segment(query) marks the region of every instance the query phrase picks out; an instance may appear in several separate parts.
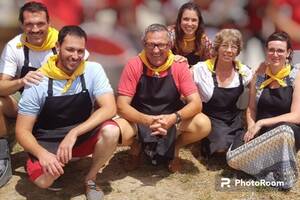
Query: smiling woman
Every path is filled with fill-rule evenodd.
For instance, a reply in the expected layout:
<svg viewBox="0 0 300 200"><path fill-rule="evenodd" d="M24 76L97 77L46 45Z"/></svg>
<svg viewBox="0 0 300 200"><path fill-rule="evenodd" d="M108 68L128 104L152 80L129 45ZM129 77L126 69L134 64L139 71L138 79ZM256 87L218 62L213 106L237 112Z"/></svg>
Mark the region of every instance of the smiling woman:
<svg viewBox="0 0 300 200"><path fill-rule="evenodd" d="M283 32L275 32L268 37L266 44L266 50L265 69L260 69L255 75L250 88L250 97L249 106L247 112L247 118L248 130L243 134L236 138L233 145L227 153L227 160L229 165L235 169L241 170L255 177L259 180L270 181L280 181L284 183L281 187L284 189L289 189L295 185L298 177L298 171L296 153L300 148L300 130L299 125L300 99L300 79L299 68L290 64L293 52L290 39L287 33Z"/></svg>
<svg viewBox="0 0 300 200"><path fill-rule="evenodd" d="M216 57L197 64L193 67L194 79L197 85L203 104L203 113L209 116L212 123L212 131L202 143L202 155L209 157L217 152L221 153L226 151L232 143L235 136L243 132L242 111L237 106L238 100L243 93L245 89L252 77L252 73L250 68L236 60L236 58L241 51L242 43L242 37L240 31L233 29L223 29L217 33L214 42L214 49Z"/></svg>
<svg viewBox="0 0 300 200"><path fill-rule="evenodd" d="M173 38L173 46L172 51L176 54L178 54L186 57L190 66L195 64L200 61L203 61L211 57L211 43L207 37L204 32L204 24L199 6L195 3L189 2L182 5L179 11L177 18L175 27L169 27L171 34Z"/></svg>

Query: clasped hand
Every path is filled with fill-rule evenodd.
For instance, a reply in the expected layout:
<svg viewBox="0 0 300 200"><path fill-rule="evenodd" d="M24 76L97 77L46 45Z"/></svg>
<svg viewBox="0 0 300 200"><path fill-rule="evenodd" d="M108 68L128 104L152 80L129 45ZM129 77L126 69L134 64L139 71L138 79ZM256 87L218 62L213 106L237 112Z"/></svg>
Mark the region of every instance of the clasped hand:
<svg viewBox="0 0 300 200"><path fill-rule="evenodd" d="M160 135L164 136L167 135L167 130L176 122L176 118L175 114L167 114L165 115L151 116L152 118L152 122L149 126L149 127L152 131L151 135Z"/></svg>

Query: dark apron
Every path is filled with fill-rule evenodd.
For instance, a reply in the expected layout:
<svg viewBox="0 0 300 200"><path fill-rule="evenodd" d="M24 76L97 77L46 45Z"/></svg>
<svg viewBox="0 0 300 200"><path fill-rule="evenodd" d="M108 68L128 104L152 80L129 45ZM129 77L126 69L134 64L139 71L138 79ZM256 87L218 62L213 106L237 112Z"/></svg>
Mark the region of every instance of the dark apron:
<svg viewBox="0 0 300 200"><path fill-rule="evenodd" d="M201 149L202 153L205 157L209 157L215 152L219 150L225 150L229 148L233 141L236 135L243 134L244 130L241 110L237 108L236 104L238 100L244 89L243 82L241 73L239 76L239 86L234 88L223 88L218 86L217 78L215 73L212 74L214 85L214 89L213 94L211 98L207 103L203 103L203 113L207 115L210 119L212 124L212 129L210 134L202 142Z"/></svg>
<svg viewBox="0 0 300 200"><path fill-rule="evenodd" d="M201 56L195 54L196 52L194 51L184 56L186 57L188 61L189 67L193 67L191 66L194 65L198 63L200 61L204 61L204 59L201 59Z"/></svg>
<svg viewBox="0 0 300 200"><path fill-rule="evenodd" d="M29 66L29 49L28 47L24 45L23 49L24 55L24 63L22 67L21 72L20 78L22 78L30 71L36 71L37 69L38 68L30 67ZM57 53L56 49L54 46L52 49L53 54L56 55ZM24 89L24 87L23 87L19 89L19 92L22 93Z"/></svg>
<svg viewBox="0 0 300 200"><path fill-rule="evenodd" d="M171 68L169 68L167 76L159 78L160 77L152 77L146 75L147 71L147 67L143 65L143 72L137 86L136 92L133 98L131 105L140 112L151 115L170 114L175 112L181 109L185 105L180 99L180 95L175 84L171 71ZM152 164L156 164L166 162L173 159L174 155L175 142L176 138L176 129L175 125L169 128L166 136L152 136L151 133L152 132L150 128L141 124L137 124L139 141L141 142L143 151L146 155L151 160Z"/></svg>
<svg viewBox="0 0 300 200"><path fill-rule="evenodd" d="M289 86L285 87L281 87L274 89L266 88L263 90L261 95L258 101L257 107L256 120L257 121L261 119L273 117L288 113L290 112L292 102L293 92L293 88L292 86ZM269 127L262 127L258 134L257 133L256 137L264 133L277 127L277 126L285 124L289 126L293 129L295 139L296 149L299 150L300 146L300 128L298 125L290 123L282 122Z"/></svg>
<svg viewBox="0 0 300 200"><path fill-rule="evenodd" d="M68 132L79 124L85 121L89 118L93 108L89 93L86 87L84 77L82 74L80 78L82 86L82 91L78 94L62 96L53 96L53 79L49 78L47 96L43 107L38 117L33 130L33 133L39 144L45 148L49 151L55 154L60 143ZM78 145L93 135L94 131L79 136L75 144L76 147Z"/></svg>
<svg viewBox="0 0 300 200"><path fill-rule="evenodd" d="M257 104L256 115L256 121L267 118L278 116L290 112L292 102L293 90L293 86L289 86L285 87L281 87L273 89L267 88L269 87L264 88L260 96ZM254 137L256 137L283 124L290 126L294 132L295 142L297 151L300 147L300 127L295 124L282 122L268 127L262 127L258 134ZM242 136L238 136L235 140L231 149L233 150L238 147L244 144L243 138L244 134L240 135ZM266 76L265 79L270 78Z"/></svg>

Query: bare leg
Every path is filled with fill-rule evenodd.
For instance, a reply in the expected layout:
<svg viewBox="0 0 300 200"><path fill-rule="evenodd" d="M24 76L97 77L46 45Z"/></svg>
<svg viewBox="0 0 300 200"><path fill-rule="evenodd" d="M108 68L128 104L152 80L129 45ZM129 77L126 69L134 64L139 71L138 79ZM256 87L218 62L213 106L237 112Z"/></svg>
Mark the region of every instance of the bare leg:
<svg viewBox="0 0 300 200"><path fill-rule="evenodd" d="M41 188L46 189L52 185L53 183L59 176L57 176L55 177L49 174L43 174L37 178L34 182L34 184Z"/></svg>
<svg viewBox="0 0 300 200"><path fill-rule="evenodd" d="M118 124L121 130L122 144L120 145L125 146L131 146L129 154L134 155L138 155L140 152L140 145L136 139L135 138L136 132L137 134L137 129L135 125L133 124L131 124L126 120L122 118L119 118L115 120Z"/></svg>
<svg viewBox="0 0 300 200"><path fill-rule="evenodd" d="M100 130L101 132L100 137L98 141L95 146L94 152L92 157L93 157L92 165L85 179L85 183L89 180L93 180L94 181L96 180L96 176L98 172L112 156L116 148L118 141L120 131L118 127L113 125L107 125Z"/></svg>
<svg viewBox="0 0 300 200"><path fill-rule="evenodd" d="M7 133L7 129L5 119L7 117L15 118L17 114L17 103L12 97L8 96L6 97L0 97L0 137L2 137L6 135Z"/></svg>
<svg viewBox="0 0 300 200"><path fill-rule="evenodd" d="M126 120L122 118L118 118L114 120L118 125L119 127L120 128L122 141L121 146L131 146L135 140L135 136L137 131L135 125L133 124L131 124Z"/></svg>
<svg viewBox="0 0 300 200"><path fill-rule="evenodd" d="M211 129L211 124L209 118L205 115L201 113L202 114L198 114L191 119L184 121L180 124L179 130L181 134L178 137L176 141L175 148L174 159L170 162L168 167L171 172L176 172L181 170L181 166L179 156L179 150L186 145L189 144L199 141L208 135Z"/></svg>
<svg viewBox="0 0 300 200"><path fill-rule="evenodd" d="M131 124L126 120L122 118L119 118L115 120L118 124L120 128L121 132L122 142L121 146L130 146L129 157L129 159L125 166L124 166L127 171L131 171L135 169L139 166L141 160L140 159L141 146L135 137L137 130L136 126L133 124Z"/></svg>
<svg viewBox="0 0 300 200"><path fill-rule="evenodd" d="M185 145L193 143L199 141L204 138L207 137L211 130L211 124L209 118L205 115L201 113L202 114L198 114L191 119L182 122L179 128L179 130L181 133L178 137L176 141L175 150L175 157L178 157L179 151L179 149L185 146Z"/></svg>

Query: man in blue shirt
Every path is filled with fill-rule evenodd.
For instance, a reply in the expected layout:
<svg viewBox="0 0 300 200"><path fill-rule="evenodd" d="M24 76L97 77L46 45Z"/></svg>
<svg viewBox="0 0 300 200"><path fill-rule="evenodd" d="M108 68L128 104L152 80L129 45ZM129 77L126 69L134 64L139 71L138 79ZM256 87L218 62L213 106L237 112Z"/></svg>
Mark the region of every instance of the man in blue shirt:
<svg viewBox="0 0 300 200"><path fill-rule="evenodd" d="M47 188L51 186L55 180L64 173L63 167L74 157L82 157L93 153L93 160L92 165L85 179L86 193L88 199L102 199L104 195L100 188L95 183L97 173L113 154L117 144L119 136L119 129L114 122L110 120L116 113L116 109L114 95L106 75L101 65L97 63L86 61L84 59L86 40L86 34L79 26L65 26L59 33L57 47L59 51L58 55L51 56L47 61L39 70L44 76L43 80L37 85L26 87L20 101L17 121L16 126L16 136L18 141L25 150L29 152L29 158L26 165L29 178L38 186L42 188ZM93 111L95 105L100 108Z"/></svg>

